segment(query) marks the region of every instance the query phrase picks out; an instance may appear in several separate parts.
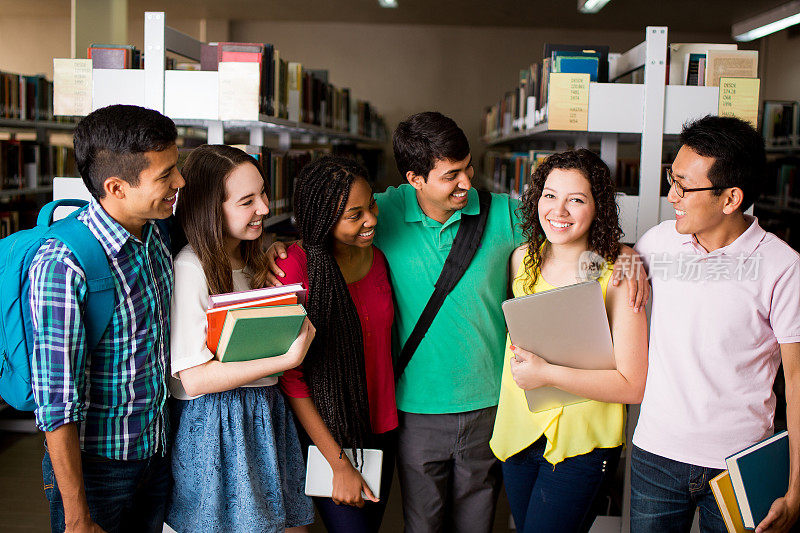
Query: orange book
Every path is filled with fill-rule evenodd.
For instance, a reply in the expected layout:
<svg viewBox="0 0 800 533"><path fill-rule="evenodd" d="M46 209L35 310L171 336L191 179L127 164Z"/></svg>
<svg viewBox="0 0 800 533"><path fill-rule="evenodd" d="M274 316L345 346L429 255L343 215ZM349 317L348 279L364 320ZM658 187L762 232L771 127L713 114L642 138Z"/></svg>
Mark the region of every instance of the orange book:
<svg viewBox="0 0 800 533"><path fill-rule="evenodd" d="M296 294L287 294L278 296L236 304L228 306L210 309L206 312L207 318L207 346L212 353L216 353L220 337L228 310L279 305L289 305L298 303L298 299Z"/></svg>

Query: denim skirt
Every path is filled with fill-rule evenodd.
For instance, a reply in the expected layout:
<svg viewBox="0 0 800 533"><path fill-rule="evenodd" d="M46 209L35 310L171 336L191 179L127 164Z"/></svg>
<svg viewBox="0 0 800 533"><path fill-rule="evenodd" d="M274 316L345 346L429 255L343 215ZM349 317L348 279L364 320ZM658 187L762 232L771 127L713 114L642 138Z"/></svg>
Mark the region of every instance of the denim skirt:
<svg viewBox="0 0 800 533"><path fill-rule="evenodd" d="M209 394L188 401L177 400L172 419L176 422L172 454L172 467L174 482L166 522L179 533L217 531L278 532L285 528L311 524L314 518L312 502L304 493L305 467L293 418L277 386L242 388Z"/></svg>

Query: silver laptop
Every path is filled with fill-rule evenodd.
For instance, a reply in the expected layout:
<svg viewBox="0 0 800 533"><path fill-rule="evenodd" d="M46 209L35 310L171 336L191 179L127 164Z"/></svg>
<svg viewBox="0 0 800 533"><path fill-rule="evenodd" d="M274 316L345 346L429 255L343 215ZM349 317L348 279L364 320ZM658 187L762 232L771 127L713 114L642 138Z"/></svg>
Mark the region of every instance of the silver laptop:
<svg viewBox="0 0 800 533"><path fill-rule="evenodd" d="M510 337L513 344L540 356L550 363L580 369L616 369L610 330L601 287L597 281L589 281L507 300L502 305ZM541 387L525 392L529 408L533 413L588 400L553 387Z"/></svg>

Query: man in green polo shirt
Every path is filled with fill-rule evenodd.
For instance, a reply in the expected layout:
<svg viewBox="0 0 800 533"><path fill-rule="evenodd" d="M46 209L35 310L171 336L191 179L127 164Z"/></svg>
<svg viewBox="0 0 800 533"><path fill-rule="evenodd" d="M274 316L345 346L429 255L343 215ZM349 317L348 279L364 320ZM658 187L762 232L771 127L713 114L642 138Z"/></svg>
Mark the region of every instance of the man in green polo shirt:
<svg viewBox="0 0 800 533"><path fill-rule="evenodd" d="M506 329L500 304L507 296L509 255L523 240L515 211L518 203L505 195L493 194L482 242L465 273L446 299L397 384L397 403L400 414L398 468L403 498L406 531L491 531L500 478L498 465L488 446L494 422L503 362ZM393 145L397 167L408 182L376 196L380 212L374 243L387 256L396 302L395 324L401 344L405 343L432 293L458 229L462 215L479 213L478 193L470 186L474 171L467 138L454 121L438 113L419 113L400 123L394 134Z"/></svg>
<svg viewBox="0 0 800 533"><path fill-rule="evenodd" d="M516 213L518 202L503 194L493 194L482 242L464 275L448 295L397 384L396 395L400 418L398 452L398 469L403 501L405 529L412 533L451 530L459 532L491 532L500 479L498 464L488 445L493 429L502 372L506 331L501 305L508 295L508 260L513 250L524 242ZM399 124L392 140L398 170L408 183L375 195L379 211L374 243L387 257L396 304L395 322L401 346L406 342L431 295L464 215L479 212L478 194L470 185L474 173L468 140L454 121L435 111L415 114ZM630 280L631 305L641 306L647 291L635 292L645 275L642 270ZM271 267L278 283L282 272L273 263ZM270 255L283 253L282 245L274 245Z"/></svg>

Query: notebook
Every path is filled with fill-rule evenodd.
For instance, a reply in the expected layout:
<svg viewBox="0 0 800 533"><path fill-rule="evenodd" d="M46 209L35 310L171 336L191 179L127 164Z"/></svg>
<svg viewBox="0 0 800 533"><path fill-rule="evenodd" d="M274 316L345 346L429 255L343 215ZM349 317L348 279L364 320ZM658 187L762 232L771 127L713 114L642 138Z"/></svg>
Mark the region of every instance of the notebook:
<svg viewBox="0 0 800 533"><path fill-rule="evenodd" d="M747 532L742 521L742 517L738 506L731 482L729 473L727 470L708 481L711 488L719 508L728 533L745 533Z"/></svg>
<svg viewBox="0 0 800 533"><path fill-rule="evenodd" d="M772 504L776 499L784 496L788 489L789 473L789 445L788 432L784 431L742 450L726 459L732 485L745 527L753 529L766 517Z"/></svg>
<svg viewBox="0 0 800 533"><path fill-rule="evenodd" d="M511 341L515 345L538 355L550 363L574 368L589 369L616 369L610 330L600 284L594 280L507 300L502 305ZM529 409L534 413L562 406L589 400L553 387L542 387L525 392Z"/></svg>
<svg viewBox="0 0 800 533"><path fill-rule="evenodd" d="M332 497L333 472L328 462L316 446L311 445L308 450L305 494L314 497ZM359 461L358 469L365 481L376 498L380 498L380 490L382 470L383 451L378 449L363 449L363 464L360 450L356 450ZM345 450L346 455L353 465L353 450ZM366 496L362 491L362 498Z"/></svg>

